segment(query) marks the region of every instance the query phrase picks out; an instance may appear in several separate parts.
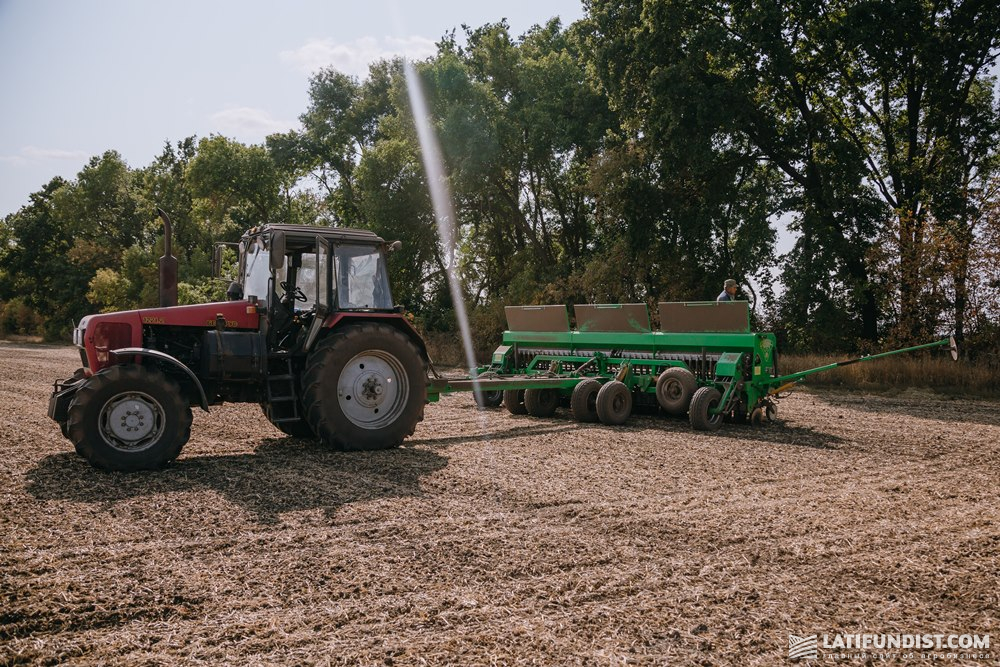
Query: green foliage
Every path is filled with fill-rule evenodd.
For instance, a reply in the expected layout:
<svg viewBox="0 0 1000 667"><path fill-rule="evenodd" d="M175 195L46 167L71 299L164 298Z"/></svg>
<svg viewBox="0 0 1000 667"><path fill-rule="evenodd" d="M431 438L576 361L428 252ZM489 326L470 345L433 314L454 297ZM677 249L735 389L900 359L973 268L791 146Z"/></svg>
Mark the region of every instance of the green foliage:
<svg viewBox="0 0 1000 667"><path fill-rule="evenodd" d="M272 222L282 222L281 207L281 180L274 162L264 146L247 146L221 136L213 136L199 141L197 154L189 163L185 174L191 189L195 214L209 221L215 236L234 241L242 231L252 226Z"/></svg>
<svg viewBox="0 0 1000 667"><path fill-rule="evenodd" d="M195 283L178 282L178 305L185 305L214 302L225 301L227 283L218 279L205 278Z"/></svg>
<svg viewBox="0 0 1000 667"><path fill-rule="evenodd" d="M1000 151L1000 127L995 80L987 76L1000 48L1000 8L968 0L944 5L911 0L893 3L799 0L772 3L666 0L590 0L586 19L565 27L556 19L515 38L504 20L443 37L437 55L415 64L442 152L455 210L460 274L478 346L487 351L504 326L504 304L714 299L724 278L737 278L757 307L754 317L780 335L783 349L847 350L918 339L949 329L984 350L1000 325ZM59 338L87 312L157 305L157 259L164 253L158 206L172 217L181 304L223 299L227 281L209 278L213 242L237 240L246 228L268 223L329 224L367 228L404 246L389 259L396 301L412 309L422 330L445 339L457 324L400 60L375 62L361 80L327 68L311 78L300 130L269 136L263 145L246 145L220 135L168 143L149 166L133 170L113 150L91 159L74 180L54 179L0 223L0 327ZM779 218L796 235L792 251L776 257L776 222Z"/></svg>
<svg viewBox="0 0 1000 667"><path fill-rule="evenodd" d="M44 324L44 319L19 296L5 302L0 301L0 335L6 336L11 335L36 335L41 332Z"/></svg>
<svg viewBox="0 0 1000 667"><path fill-rule="evenodd" d="M127 276L123 276L113 269L100 268L89 283L88 300L100 309L100 312L112 312L133 309L134 303L128 298L131 290L131 282Z"/></svg>

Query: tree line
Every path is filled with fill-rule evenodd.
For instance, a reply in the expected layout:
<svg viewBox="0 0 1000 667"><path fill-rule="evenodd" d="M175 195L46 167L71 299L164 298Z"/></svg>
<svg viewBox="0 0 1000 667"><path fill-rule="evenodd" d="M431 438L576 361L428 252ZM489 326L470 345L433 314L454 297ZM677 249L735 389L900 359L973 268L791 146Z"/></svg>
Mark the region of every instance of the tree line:
<svg viewBox="0 0 1000 667"><path fill-rule="evenodd" d="M921 341L951 330L974 351L995 352L1000 333L1000 108L993 71L1000 48L1000 7L992 2L792 0L773 3L672 0L589 0L585 18L564 27L557 18L514 37L505 21L443 35L436 55L417 64L445 161L458 224L460 269L474 330L487 346L504 327L504 304L645 302L714 299L726 277L737 278L755 307L755 324L778 332L787 350L848 351ZM300 129L270 136L262 145L246 145L220 135L169 142L148 167L132 168L114 151L93 158L73 180L54 178L0 224L0 332L64 337L73 321L94 310L118 310L156 304L156 258L163 252L156 206L172 215L183 303L223 298L225 284L209 278L212 243L237 240L244 229L269 222L365 227L404 245L391 261L395 300L406 305L428 332L455 329L445 269L400 60L376 62L361 80L328 68L313 75ZM794 247L781 254L777 248L779 224L794 233Z"/></svg>

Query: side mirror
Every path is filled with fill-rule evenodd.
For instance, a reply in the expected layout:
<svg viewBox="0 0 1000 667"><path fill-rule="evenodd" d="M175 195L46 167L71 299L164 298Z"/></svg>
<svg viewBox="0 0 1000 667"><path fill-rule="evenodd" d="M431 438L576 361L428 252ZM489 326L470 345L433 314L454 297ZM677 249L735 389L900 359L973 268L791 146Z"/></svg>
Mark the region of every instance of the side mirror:
<svg viewBox="0 0 1000 667"><path fill-rule="evenodd" d="M270 268L275 271L279 270L284 266L286 245L284 232L279 231L272 231L270 239L270 251L269 260Z"/></svg>
<svg viewBox="0 0 1000 667"><path fill-rule="evenodd" d="M238 243L230 242L216 242L214 245L211 265L212 277L217 278L221 276L222 266L224 253L226 248L232 248L238 255L240 247Z"/></svg>
<svg viewBox="0 0 1000 667"><path fill-rule="evenodd" d="M387 253L391 254L401 249L402 247L402 242L399 240L395 240L387 245Z"/></svg>

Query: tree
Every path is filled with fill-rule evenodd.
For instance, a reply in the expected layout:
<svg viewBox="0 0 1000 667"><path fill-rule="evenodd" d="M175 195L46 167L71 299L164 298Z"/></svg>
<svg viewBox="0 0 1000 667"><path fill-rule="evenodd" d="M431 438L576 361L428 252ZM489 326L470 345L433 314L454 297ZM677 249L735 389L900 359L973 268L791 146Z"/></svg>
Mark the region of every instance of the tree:
<svg viewBox="0 0 1000 667"><path fill-rule="evenodd" d="M985 90L979 85L989 68L995 64L1000 44L1000 6L971 0L943 3L920 0L905 0L895 3L830 1L822 7L824 32L816 42L824 60L833 68L832 93L825 102L843 134L849 137L864 158L866 177L893 211L891 234L897 245L899 320L898 337L912 341L926 337L936 320L923 300L933 289L934 278L929 275L931 207L934 184L947 180L955 154L965 142L981 153L983 144L995 144L995 130L991 121L975 123L973 108L982 106ZM977 161L971 153L958 161Z"/></svg>
<svg viewBox="0 0 1000 667"><path fill-rule="evenodd" d="M773 264L774 233L769 220L780 211L784 192L774 164L765 158L744 132L737 131L733 105L739 92L732 79L737 71L734 54L712 61L725 43L725 35L685 3L594 3L585 26L590 59L594 72L622 120L591 178L610 244L621 249L609 255L614 263L631 257L644 285L631 296L649 300L714 298L723 279L736 276L745 285L750 277L763 277L765 268Z"/></svg>
<svg viewBox="0 0 1000 667"><path fill-rule="evenodd" d="M941 166L927 152L955 122L972 85L992 59L998 37L995 8L973 2L943 6L916 1L897 3L848 3L793 0L780 3L714 2L692 4L678 0L635 2L591 2L589 18L596 70L613 103L626 117L625 125L659 147L675 145L676 131L762 159L780 172L790 196L784 205L796 214L791 227L800 233L795 249L785 260L786 289L782 301L783 318L801 328L800 345L838 345L837 341L812 339L810 332L841 331L840 345L858 336L873 341L879 334L878 286L865 259L894 210L898 235L900 320L909 337L918 335L915 322L921 288L918 234L928 213L920 206L930 174Z"/></svg>
<svg viewBox="0 0 1000 667"><path fill-rule="evenodd" d="M233 240L244 230L253 226L281 221L281 177L266 148L262 146L248 146L218 135L200 140L196 156L188 164L186 175L194 201L195 215L204 216L211 226L212 237Z"/></svg>

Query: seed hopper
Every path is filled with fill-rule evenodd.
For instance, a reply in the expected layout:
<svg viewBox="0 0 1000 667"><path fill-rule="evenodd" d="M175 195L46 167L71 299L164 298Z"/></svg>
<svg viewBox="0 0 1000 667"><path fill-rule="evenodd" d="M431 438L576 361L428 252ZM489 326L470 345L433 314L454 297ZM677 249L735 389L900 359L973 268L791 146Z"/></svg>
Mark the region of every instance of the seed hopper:
<svg viewBox="0 0 1000 667"><path fill-rule="evenodd" d="M790 374L780 375L775 335L750 331L748 302L659 302L659 330L653 330L646 304L574 305L575 326L571 326L568 309L563 305L507 306L506 313L508 327L488 366L478 368L475 376L460 379L432 378L428 386L428 400L435 401L442 394L458 391L473 391L480 406L497 407L502 402L511 413L548 417L561 405L568 406L575 420L615 425L625 423L635 408L644 406L689 419L694 430L715 431L725 421L749 421L756 425L776 418L778 398L808 376L843 366L927 348L947 347L955 360L958 352L953 338L851 359Z"/></svg>

